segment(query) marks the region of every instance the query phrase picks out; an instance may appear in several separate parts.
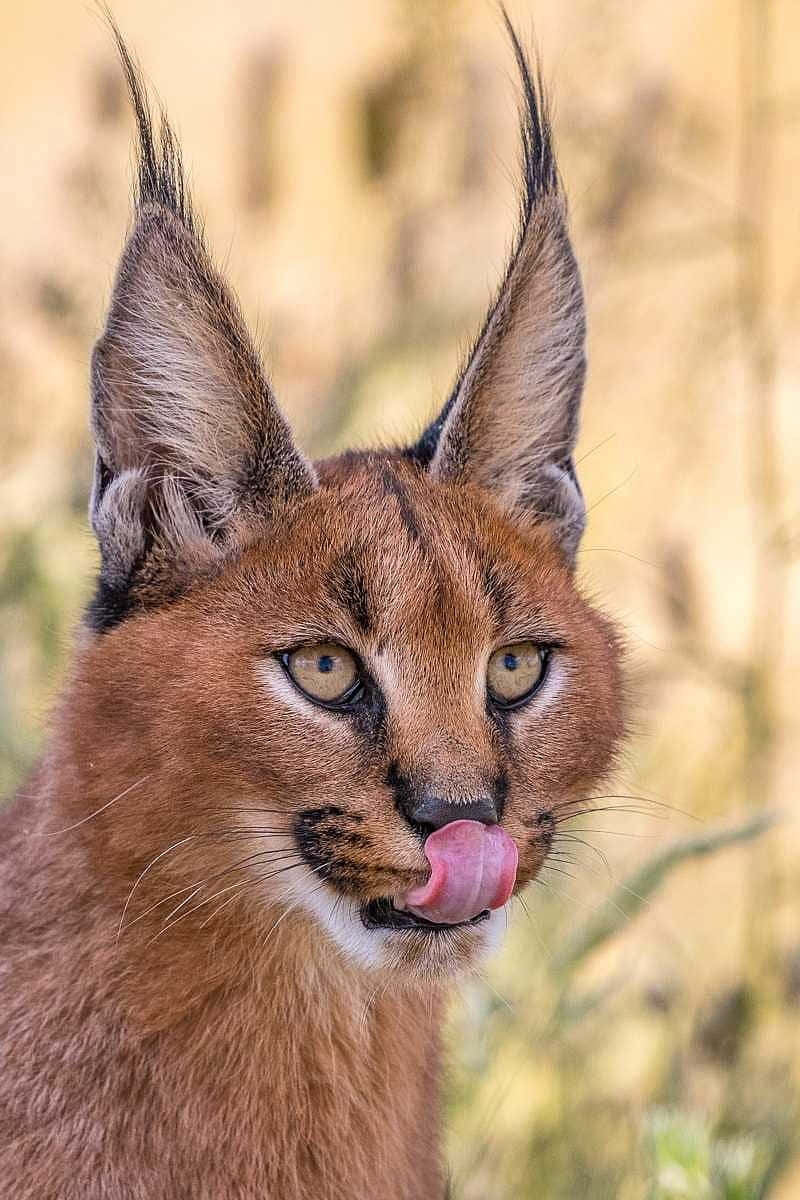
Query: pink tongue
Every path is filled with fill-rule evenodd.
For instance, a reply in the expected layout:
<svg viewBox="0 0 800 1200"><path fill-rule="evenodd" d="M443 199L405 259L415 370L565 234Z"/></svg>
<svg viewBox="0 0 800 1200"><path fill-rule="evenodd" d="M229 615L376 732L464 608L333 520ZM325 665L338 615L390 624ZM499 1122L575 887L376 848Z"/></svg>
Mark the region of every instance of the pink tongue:
<svg viewBox="0 0 800 1200"><path fill-rule="evenodd" d="M429 835L424 844L424 851L431 867L431 874L426 884L411 890L404 898L405 906L416 915L433 922L452 924L470 920L484 910L500 908L509 899L515 882L518 860L517 845L501 827L468 820L458 820L442 827Z"/></svg>

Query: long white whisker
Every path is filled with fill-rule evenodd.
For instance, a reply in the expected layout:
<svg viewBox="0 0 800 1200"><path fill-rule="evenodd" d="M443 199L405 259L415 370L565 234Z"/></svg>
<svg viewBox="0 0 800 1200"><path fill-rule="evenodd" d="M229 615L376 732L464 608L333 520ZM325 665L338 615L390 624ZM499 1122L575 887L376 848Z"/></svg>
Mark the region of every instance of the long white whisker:
<svg viewBox="0 0 800 1200"><path fill-rule="evenodd" d="M209 897L176 917L174 914L196 895L210 881L206 880L202 883L175 909L169 914L166 922L148 942L146 946L149 946L170 928L190 915L231 888L241 886L240 884L232 884ZM254 878L254 882L258 881L262 882L286 871L305 864L298 860L298 862L288 864L270 872L267 876Z"/></svg>
<svg viewBox="0 0 800 1200"><path fill-rule="evenodd" d="M141 873L133 885L129 893L125 903L117 930L116 941L118 942L122 931L126 915L132 898L139 885L145 876L158 861L175 849L193 839L196 835L192 834L180 839L154 857Z"/></svg>
<svg viewBox="0 0 800 1200"><path fill-rule="evenodd" d="M196 880L156 901L129 922L123 926L125 914L134 889L130 893L118 928L117 939L120 933L129 929L157 908L171 899L196 886ZM247 863L256 857L263 858L270 857L274 862L275 857L285 854L289 855L293 853L282 847L271 850L260 851L256 854L220 871L203 881L204 886L222 877L226 874L241 867L243 863ZM153 866L157 860L154 859L148 866ZM175 843L171 849L182 843ZM202 835L189 835L194 838Z"/></svg>
<svg viewBox="0 0 800 1200"><path fill-rule="evenodd" d="M104 811L123 798L146 781L150 776L146 775L129 786L112 799L85 817L71 825L63 829L52 832L49 836L57 836L71 831L83 825Z"/></svg>
<svg viewBox="0 0 800 1200"><path fill-rule="evenodd" d="M200 929L205 928L214 917L225 907L241 895L248 885L240 885L240 890L236 892L217 907L212 912L199 926ZM219 892L215 894L218 896L223 893Z"/></svg>
<svg viewBox="0 0 800 1200"><path fill-rule="evenodd" d="M198 885L169 913L162 928L147 944L149 946L159 935L163 931L183 918L174 916L197 895L206 886L202 883ZM188 912L181 915L184 916L188 915ZM190 909L189 912L195 911Z"/></svg>

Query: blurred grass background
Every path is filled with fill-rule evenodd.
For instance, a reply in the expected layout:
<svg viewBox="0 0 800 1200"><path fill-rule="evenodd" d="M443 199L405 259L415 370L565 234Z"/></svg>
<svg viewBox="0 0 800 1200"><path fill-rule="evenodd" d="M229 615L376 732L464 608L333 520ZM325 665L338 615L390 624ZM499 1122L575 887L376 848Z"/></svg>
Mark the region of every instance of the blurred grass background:
<svg viewBox="0 0 800 1200"><path fill-rule="evenodd" d="M454 1195L465 1200L797 1199L800 1195L800 846L796 813L797 735L800 370L799 328L800 8L794 0L514 0L509 10L523 33L534 25L554 99L557 139L588 296L591 363L579 467L592 512L579 567L586 588L625 625L637 721L624 768L595 813L580 820L513 919L505 952L466 991L453 1016L448 1119ZM276 388L307 449L319 454L349 443L411 436L442 400L499 275L514 225L516 142L512 61L495 8L482 0L310 0L304 5L118 0L113 10L179 128L210 243L260 332ZM127 219L131 125L109 37L91 8L67 0L4 1L0 23L0 794L12 790L33 761L97 559L84 519L91 457L86 428L88 351L100 325Z"/></svg>

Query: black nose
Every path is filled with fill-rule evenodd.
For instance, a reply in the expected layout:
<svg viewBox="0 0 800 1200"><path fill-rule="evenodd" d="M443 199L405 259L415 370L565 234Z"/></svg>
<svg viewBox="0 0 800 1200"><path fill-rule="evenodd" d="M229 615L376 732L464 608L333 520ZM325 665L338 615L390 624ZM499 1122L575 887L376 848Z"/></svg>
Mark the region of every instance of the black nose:
<svg viewBox="0 0 800 1200"><path fill-rule="evenodd" d="M464 802L448 800L440 796L423 793L420 797L403 806L404 813L412 824L433 829L438 829L449 823L459 820L469 820L481 822L485 824L496 824L498 820L497 806L491 797L481 797Z"/></svg>

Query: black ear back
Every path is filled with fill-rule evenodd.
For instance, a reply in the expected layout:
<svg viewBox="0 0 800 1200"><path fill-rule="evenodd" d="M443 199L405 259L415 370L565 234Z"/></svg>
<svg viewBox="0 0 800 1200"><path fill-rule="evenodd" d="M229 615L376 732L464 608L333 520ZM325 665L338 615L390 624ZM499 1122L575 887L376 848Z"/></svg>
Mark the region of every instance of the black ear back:
<svg viewBox="0 0 800 1200"><path fill-rule="evenodd" d="M447 404L408 454L437 479L467 479L490 491L504 507L548 522L566 557L572 562L585 524L585 507L573 464L585 370L585 310L580 276L568 233L566 204L554 157L551 128L540 77L533 73L517 35L503 12L521 77L523 102L521 118L523 180L520 229L502 283Z"/></svg>
<svg viewBox="0 0 800 1200"><path fill-rule="evenodd" d="M98 592L90 617L97 626L112 624L132 608L180 592L192 571L202 568L232 540L250 515L266 513L316 488L315 471L301 454L277 405L232 292L212 264L192 209L176 139L163 115L156 130L141 78L120 36L114 29L138 129L138 166L133 227L119 264L104 332L94 348L91 375L91 420L97 455L90 514L103 557Z"/></svg>

